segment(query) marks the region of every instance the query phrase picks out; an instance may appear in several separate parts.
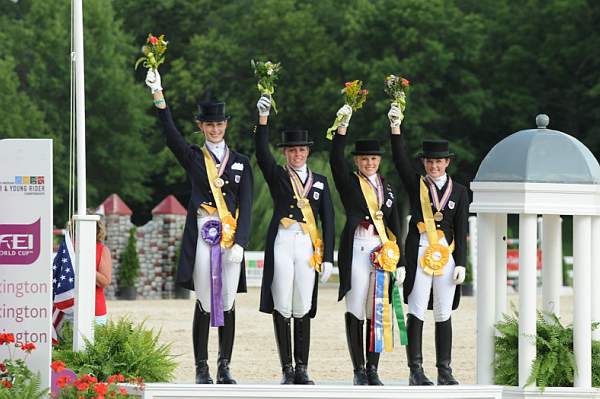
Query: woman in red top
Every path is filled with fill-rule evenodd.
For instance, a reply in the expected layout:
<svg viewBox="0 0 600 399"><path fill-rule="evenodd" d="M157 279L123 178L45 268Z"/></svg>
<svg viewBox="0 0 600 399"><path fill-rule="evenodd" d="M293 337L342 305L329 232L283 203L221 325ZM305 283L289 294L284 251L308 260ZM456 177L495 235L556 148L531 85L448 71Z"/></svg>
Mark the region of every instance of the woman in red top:
<svg viewBox="0 0 600 399"><path fill-rule="evenodd" d="M96 279L95 318L96 324L103 325L107 323L107 310L104 289L111 284L112 276L112 263L110 251L102 242L106 237L106 231L104 223L99 219L96 224Z"/></svg>

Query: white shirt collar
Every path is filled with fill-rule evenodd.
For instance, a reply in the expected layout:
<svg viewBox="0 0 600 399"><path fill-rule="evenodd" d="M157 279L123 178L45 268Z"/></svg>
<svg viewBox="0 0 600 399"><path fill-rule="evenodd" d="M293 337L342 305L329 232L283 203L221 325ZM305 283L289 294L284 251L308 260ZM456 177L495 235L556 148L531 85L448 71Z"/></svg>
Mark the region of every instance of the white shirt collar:
<svg viewBox="0 0 600 399"><path fill-rule="evenodd" d="M437 188L441 190L442 188L446 183L448 179L447 174L442 175L442 176L435 178L428 175L429 178L434 182L437 187Z"/></svg>
<svg viewBox="0 0 600 399"><path fill-rule="evenodd" d="M210 142L207 140L206 142L205 140L205 144L209 150L215 154L220 161L221 159L222 161L225 150L226 145L224 140L218 143L214 143Z"/></svg>
<svg viewBox="0 0 600 399"><path fill-rule="evenodd" d="M380 186L379 185L379 183L378 174L376 173L370 176L367 176L371 183L376 187Z"/></svg>
<svg viewBox="0 0 600 399"><path fill-rule="evenodd" d="M298 168L292 168L297 174L304 184L308 176L307 164L305 163L304 165Z"/></svg>

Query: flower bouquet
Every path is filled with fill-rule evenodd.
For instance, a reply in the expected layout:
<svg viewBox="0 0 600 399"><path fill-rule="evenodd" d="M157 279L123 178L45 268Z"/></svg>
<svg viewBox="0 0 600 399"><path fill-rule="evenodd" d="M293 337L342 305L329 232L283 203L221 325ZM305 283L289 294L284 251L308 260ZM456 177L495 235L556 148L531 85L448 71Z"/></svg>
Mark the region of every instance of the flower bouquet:
<svg viewBox="0 0 600 399"><path fill-rule="evenodd" d="M141 48L144 55L137 60L134 67L136 69L142 62L144 67L156 70L160 64L162 64L165 60L164 54L166 51L168 42L164 40L164 35L160 35L159 37L153 36L152 33L149 33L145 45Z"/></svg>
<svg viewBox="0 0 600 399"><path fill-rule="evenodd" d="M389 96L392 101L392 103L396 103L400 108L400 109L403 114L406 106L406 96L408 92L410 82L406 79L399 76L393 75L387 75L384 81L384 89L385 93Z"/></svg>
<svg viewBox="0 0 600 399"><path fill-rule="evenodd" d="M281 69L281 64L268 61L264 62L251 60L251 64L255 75L258 79L257 87L261 95L266 95L270 96L272 109L277 113L276 103L273 97L274 92L276 87L275 82L278 78L278 73Z"/></svg>
<svg viewBox="0 0 600 399"><path fill-rule="evenodd" d="M345 104L349 105L353 111L359 110L364 104L366 100L368 93L368 89L362 89L362 81L358 80L353 80L355 81L346 82L344 88L340 91L344 96L345 100ZM338 114L332 126L327 130L326 137L327 139L332 140L335 132L338 128L343 116Z"/></svg>

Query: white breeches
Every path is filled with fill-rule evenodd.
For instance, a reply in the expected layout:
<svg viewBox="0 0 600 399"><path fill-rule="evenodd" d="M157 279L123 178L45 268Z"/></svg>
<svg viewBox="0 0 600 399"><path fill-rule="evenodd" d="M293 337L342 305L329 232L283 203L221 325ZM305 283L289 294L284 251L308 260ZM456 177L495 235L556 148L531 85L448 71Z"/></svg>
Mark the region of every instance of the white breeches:
<svg viewBox="0 0 600 399"><path fill-rule="evenodd" d="M274 305L274 309L286 318L294 317L301 318L309 312L312 306L312 298L315 280L315 271L310 265L310 260L313 254L312 242L309 235L304 233L297 222L286 228L280 225L274 243L274 271L271 289Z"/></svg>
<svg viewBox="0 0 600 399"><path fill-rule="evenodd" d="M372 315L374 280L375 274L371 262L370 257L371 251L381 244L381 241L377 235L359 234L359 231L366 231L359 227L354 235L351 280L351 289L345 294L346 311L351 313L360 320L370 319Z"/></svg>
<svg viewBox="0 0 600 399"><path fill-rule="evenodd" d="M198 234L195 262L193 273L194 286L196 297L200 302L202 307L205 312L210 312L211 308L211 284L210 261L210 247L202 238L200 232L204 223L210 220L219 220L218 217L210 216L205 216L197 218ZM228 260L230 250L221 248L222 264L222 291L224 311L229 311L233 308L239 280L241 263L230 263Z"/></svg>
<svg viewBox="0 0 600 399"><path fill-rule="evenodd" d="M417 261L415 280L411 293L408 298L408 312L421 320L424 320L432 288L433 288L433 314L435 322L442 322L448 320L451 316L454 297L456 286L453 280L453 275L455 264L452 254L444 268L444 274L440 276L432 276L425 273L420 265L419 261L428 246L428 241L426 233L422 233L420 239L420 243ZM443 238L438 242L446 247L448 245L446 239Z"/></svg>

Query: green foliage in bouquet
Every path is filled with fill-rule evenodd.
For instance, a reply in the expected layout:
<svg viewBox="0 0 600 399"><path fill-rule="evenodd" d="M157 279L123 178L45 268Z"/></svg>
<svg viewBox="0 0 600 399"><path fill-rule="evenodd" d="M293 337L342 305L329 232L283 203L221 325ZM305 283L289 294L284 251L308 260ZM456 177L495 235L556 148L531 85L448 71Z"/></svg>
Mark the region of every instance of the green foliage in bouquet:
<svg viewBox="0 0 600 399"><path fill-rule="evenodd" d="M257 87L261 95L267 95L271 100L271 106L276 113L278 112L276 103L273 97L276 86L276 80L278 79L282 64L269 61L264 62L260 61L251 60L251 65L255 75L258 78Z"/></svg>
<svg viewBox="0 0 600 399"><path fill-rule="evenodd" d="M534 383L542 390L546 387L571 387L573 384L576 367L573 349L573 326L563 326L556 315L552 315L549 320L545 319L542 313L538 313L536 347L537 355L532 367L532 372L527 381L527 385ZM497 323L496 327L500 334L495 340L495 383L501 385L518 386L518 346L519 334L517 317L505 315L503 320ZM600 386L600 341L592 341L592 362L593 386Z"/></svg>
<svg viewBox="0 0 600 399"><path fill-rule="evenodd" d="M137 251L136 228L132 227L130 231L127 245L121 257L120 262L118 284L119 288L134 287L139 274L140 266L139 259Z"/></svg>
<svg viewBox="0 0 600 399"><path fill-rule="evenodd" d="M171 380L177 364L171 354L171 344L159 344L160 332L156 333L151 329L146 329L143 322L135 326L128 318L122 318L115 322L111 320L105 326L95 326L94 343L87 341L85 351L75 353L72 349L72 335L64 334L65 338L61 345L53 350L53 360L58 360L64 362L66 366L78 374L91 374L100 380L105 382L111 375L122 374L127 380L136 379L142 379L146 382L167 382Z"/></svg>

